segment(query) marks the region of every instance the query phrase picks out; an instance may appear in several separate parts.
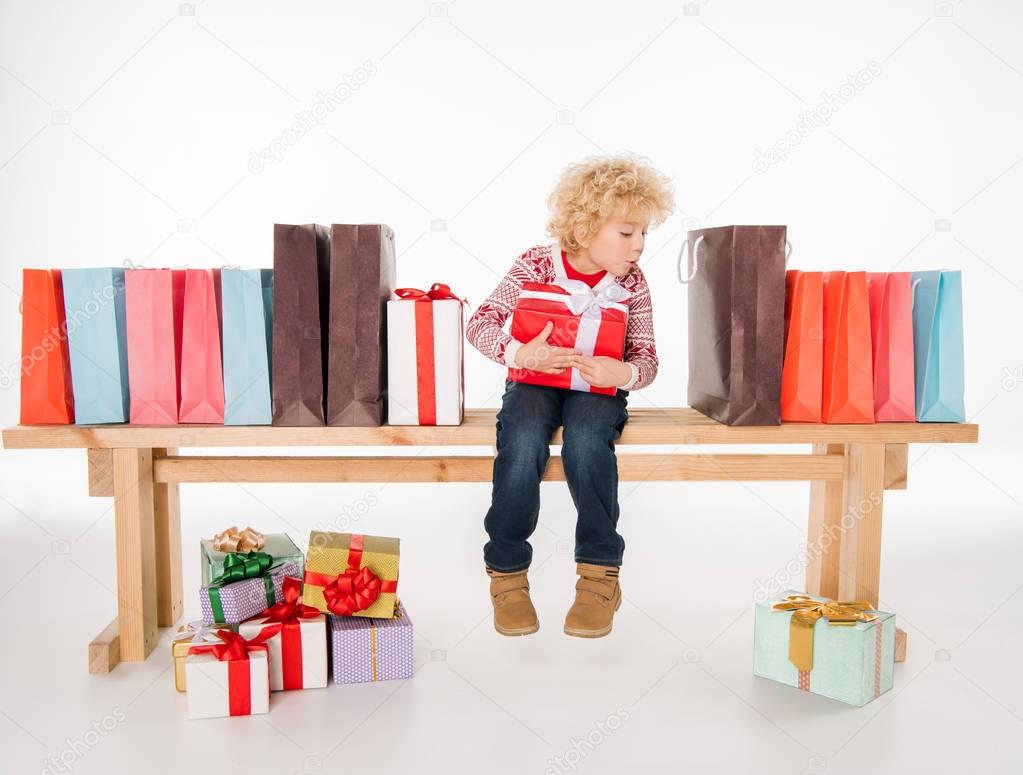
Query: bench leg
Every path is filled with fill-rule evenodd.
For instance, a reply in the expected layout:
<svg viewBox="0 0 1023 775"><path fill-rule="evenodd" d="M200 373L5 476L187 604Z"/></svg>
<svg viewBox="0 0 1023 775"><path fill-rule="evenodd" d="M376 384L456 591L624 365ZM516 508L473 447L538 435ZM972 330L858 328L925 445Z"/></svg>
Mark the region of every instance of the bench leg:
<svg viewBox="0 0 1023 775"><path fill-rule="evenodd" d="M843 600L864 600L876 606L879 599L880 565L883 503L885 480L885 445L875 444L847 444L845 480L843 484L842 532L838 597Z"/></svg>
<svg viewBox="0 0 1023 775"><path fill-rule="evenodd" d="M89 673L94 674L103 674L108 673L120 662L120 641L118 631L118 621L116 617L89 645Z"/></svg>
<svg viewBox="0 0 1023 775"><path fill-rule="evenodd" d="M813 481L810 485L810 505L807 544L806 592L811 595L837 599L839 591L841 533L841 520L843 501L843 481ZM813 444L813 454L844 454L845 446L841 444Z"/></svg>
<svg viewBox="0 0 1023 775"><path fill-rule="evenodd" d="M152 449L114 449L113 456L117 572L119 657L125 661L144 661L157 643L157 574L155 562L154 495Z"/></svg>
<svg viewBox="0 0 1023 775"><path fill-rule="evenodd" d="M155 483L153 489L156 562L157 620L160 627L173 626L183 615L183 607L179 486L175 483L167 484ZM177 448L158 448L153 450L153 459L176 455Z"/></svg>

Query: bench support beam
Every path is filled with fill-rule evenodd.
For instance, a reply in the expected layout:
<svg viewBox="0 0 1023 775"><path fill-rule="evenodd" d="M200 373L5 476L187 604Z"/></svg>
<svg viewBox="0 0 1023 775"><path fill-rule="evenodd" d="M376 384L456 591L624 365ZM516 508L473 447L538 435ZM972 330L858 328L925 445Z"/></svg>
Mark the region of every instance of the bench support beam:
<svg viewBox="0 0 1023 775"><path fill-rule="evenodd" d="M154 473L156 483L203 482L286 482L290 483L365 482L399 483L438 482L484 483L492 480L493 458L489 456L419 456L164 456L155 458ZM840 482L844 474L844 457L840 454L622 454L618 455L619 481L806 481L823 480ZM565 477L560 455L550 457L543 481L563 481Z"/></svg>
<svg viewBox="0 0 1023 775"><path fill-rule="evenodd" d="M154 519L153 453L151 449L132 449L113 449L115 531L117 566L117 597L120 658L125 661L144 661L157 643L157 583Z"/></svg>
<svg viewBox="0 0 1023 775"><path fill-rule="evenodd" d="M156 562L157 617L159 627L173 626L183 615L183 600L181 556L182 551L179 488L178 483L154 483L153 491ZM173 448L153 449L154 466L169 456L177 455L177 450Z"/></svg>

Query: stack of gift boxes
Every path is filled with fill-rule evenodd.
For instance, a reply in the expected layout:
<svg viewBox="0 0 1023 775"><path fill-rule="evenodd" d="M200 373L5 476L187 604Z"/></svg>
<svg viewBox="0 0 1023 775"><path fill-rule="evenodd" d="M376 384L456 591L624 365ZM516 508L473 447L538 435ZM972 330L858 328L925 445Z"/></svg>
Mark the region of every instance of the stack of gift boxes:
<svg viewBox="0 0 1023 775"><path fill-rule="evenodd" d="M202 584L199 593L203 619L181 627L172 647L176 689L187 694L189 719L269 713L272 692L322 688L328 685L411 678L413 674L413 624L397 596L400 540L395 538L313 531L305 557L286 534L262 534L250 529L231 528L201 543Z"/></svg>

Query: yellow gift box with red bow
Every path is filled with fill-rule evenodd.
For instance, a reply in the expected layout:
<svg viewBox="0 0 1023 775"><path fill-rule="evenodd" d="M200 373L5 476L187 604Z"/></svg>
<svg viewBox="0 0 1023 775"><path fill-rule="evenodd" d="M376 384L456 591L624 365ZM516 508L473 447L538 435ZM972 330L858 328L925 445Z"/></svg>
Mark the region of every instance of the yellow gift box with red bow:
<svg viewBox="0 0 1023 775"><path fill-rule="evenodd" d="M387 619L393 618L396 610L400 544L399 539L366 535L313 531L310 536L306 557L303 598L306 604L316 607L322 612L342 616L357 616Z"/></svg>

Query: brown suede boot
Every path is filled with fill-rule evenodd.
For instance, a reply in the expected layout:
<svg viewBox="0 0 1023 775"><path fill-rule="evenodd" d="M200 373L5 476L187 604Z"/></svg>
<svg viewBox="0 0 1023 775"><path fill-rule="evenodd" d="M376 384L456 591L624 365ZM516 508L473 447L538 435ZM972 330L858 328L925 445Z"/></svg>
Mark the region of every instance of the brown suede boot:
<svg viewBox="0 0 1023 775"><path fill-rule="evenodd" d="M611 632L614 614L620 606L622 597L618 581L619 568L615 567L578 563L577 570L579 577L576 584L576 598L566 617L564 632L571 636L592 638L603 637Z"/></svg>
<svg viewBox="0 0 1023 775"><path fill-rule="evenodd" d="M486 571L491 580L490 592L494 609L494 627L500 634L508 636L528 635L536 632L539 627L537 615L529 595L529 586L526 571L503 573L487 568Z"/></svg>

